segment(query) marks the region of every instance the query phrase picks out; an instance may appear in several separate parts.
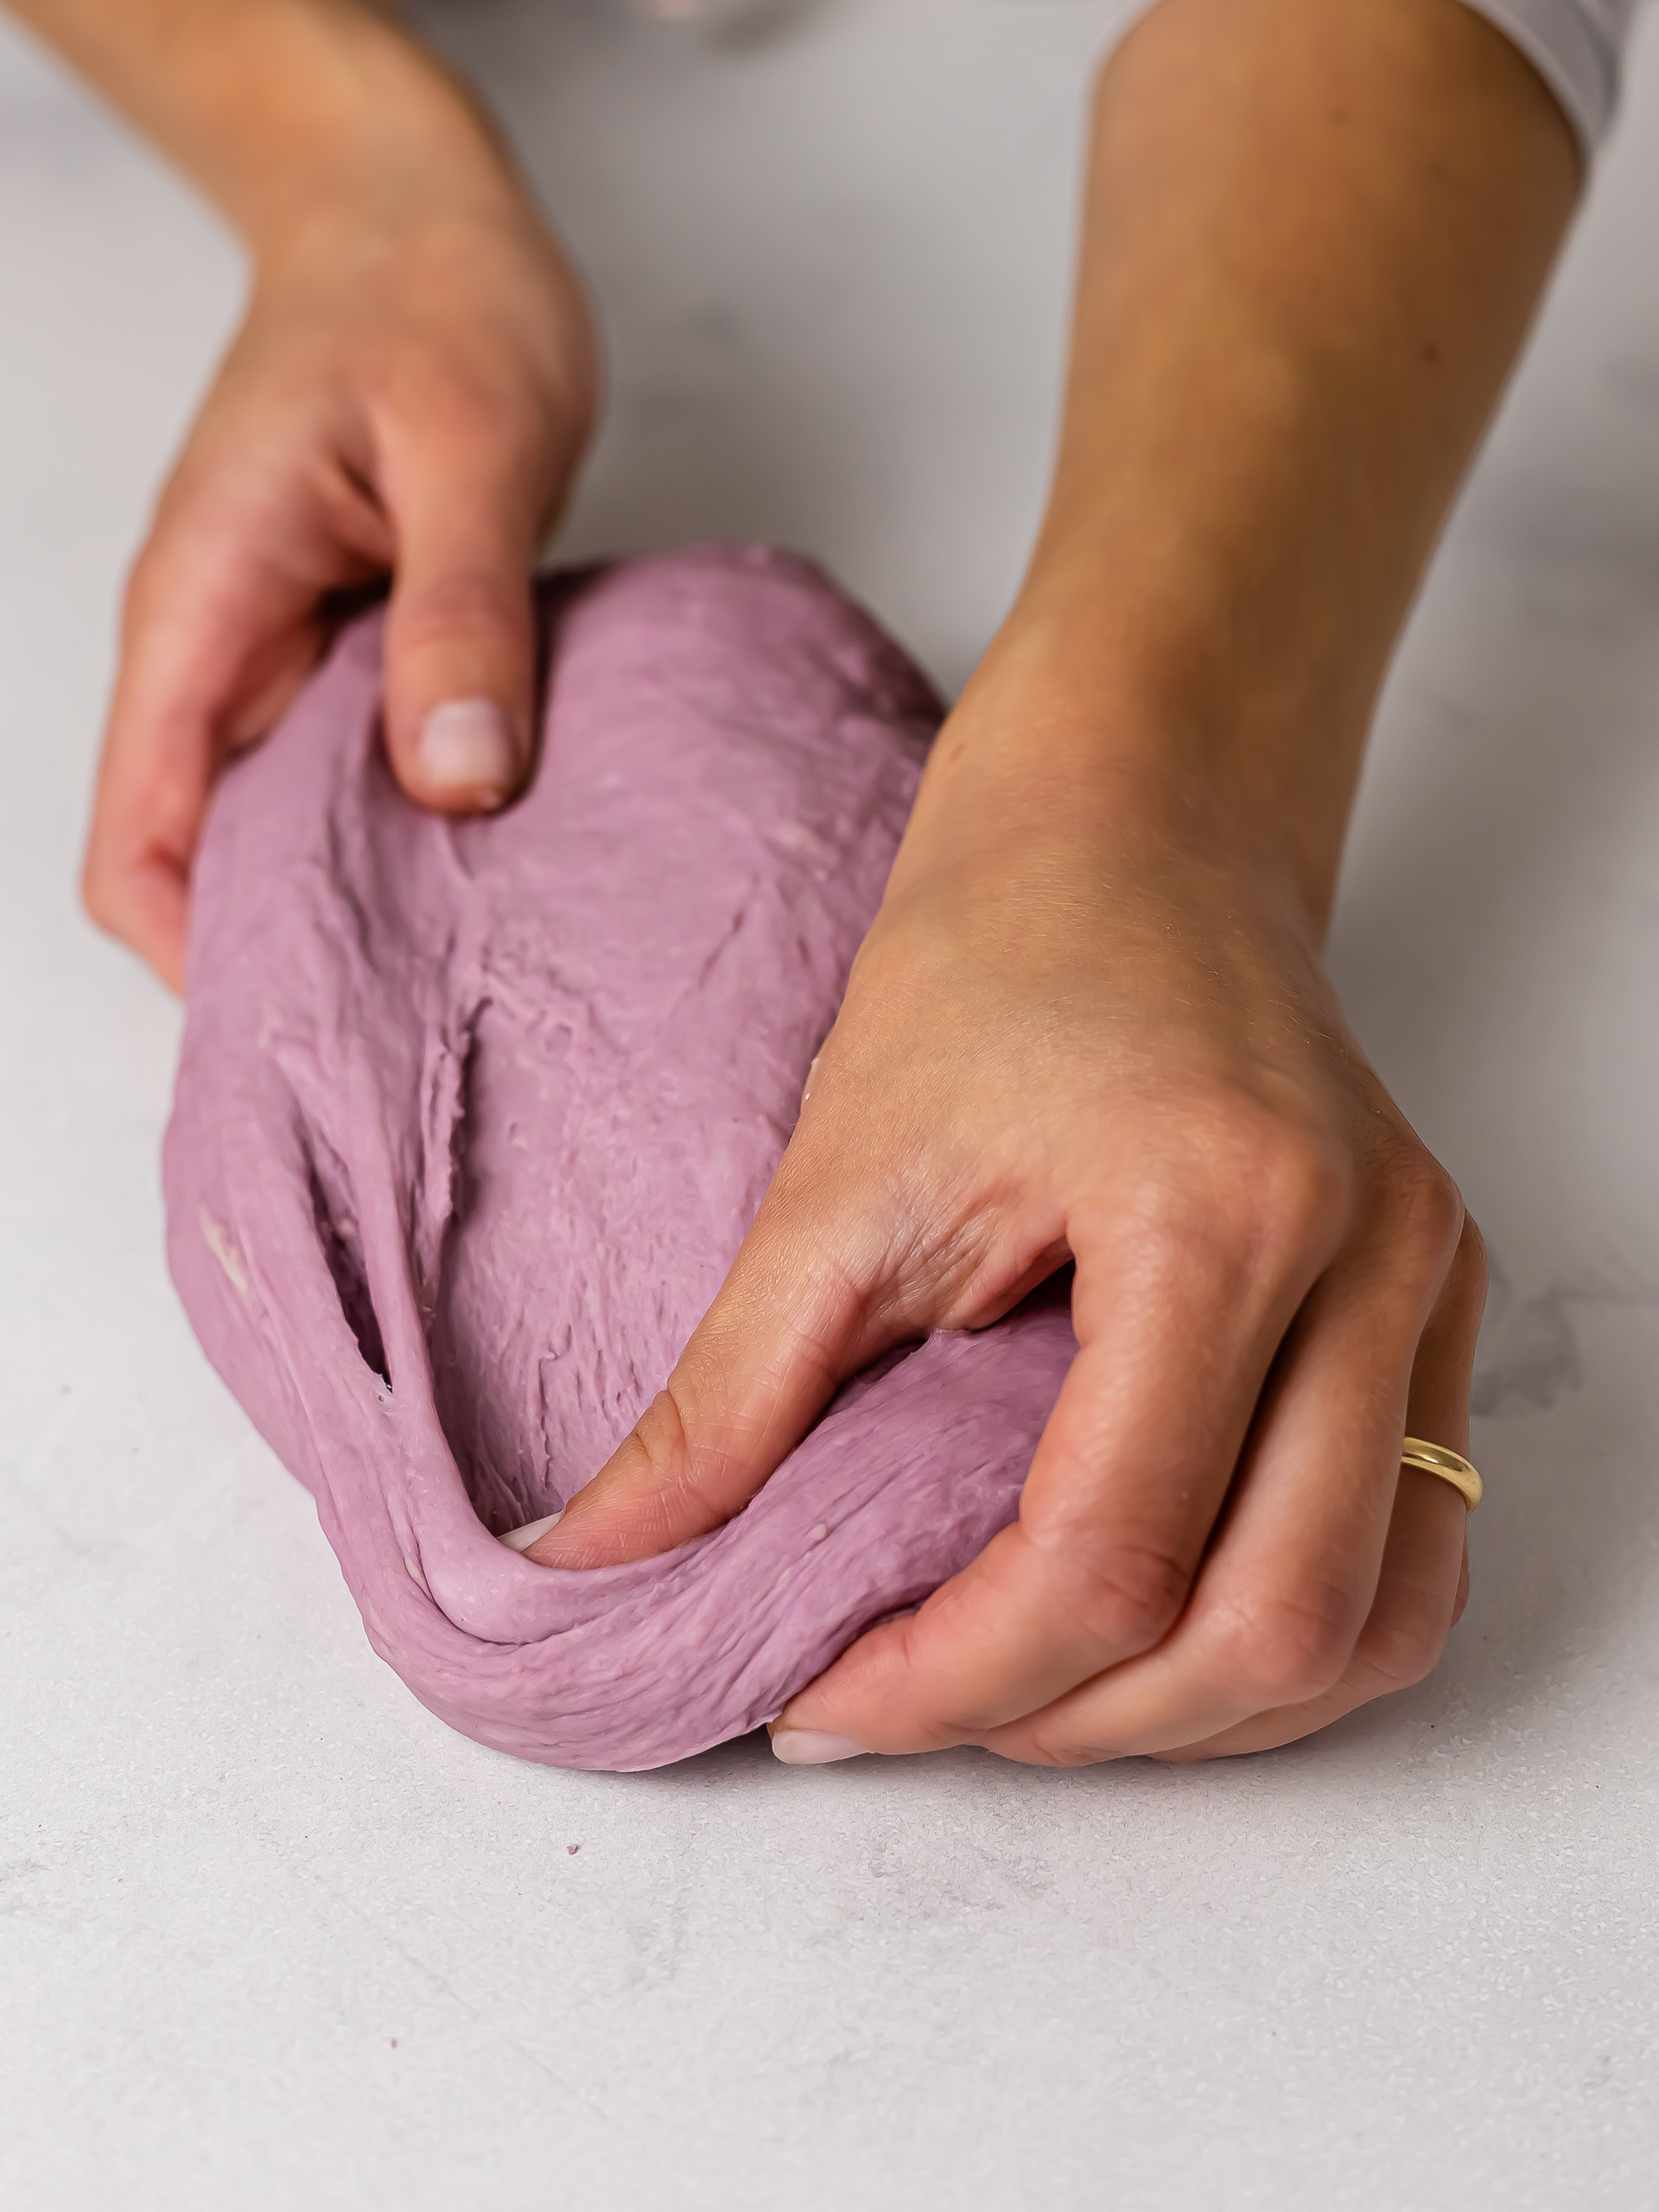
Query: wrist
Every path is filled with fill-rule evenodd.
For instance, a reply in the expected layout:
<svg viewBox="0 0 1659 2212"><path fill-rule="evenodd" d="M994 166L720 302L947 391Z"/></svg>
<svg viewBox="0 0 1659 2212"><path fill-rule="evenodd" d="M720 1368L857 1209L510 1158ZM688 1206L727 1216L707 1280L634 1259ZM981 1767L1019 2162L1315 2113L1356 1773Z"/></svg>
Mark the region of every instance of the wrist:
<svg viewBox="0 0 1659 2212"><path fill-rule="evenodd" d="M523 212L528 198L505 148L483 111L433 57L390 22L353 0L259 0L230 8L179 0L173 49L163 69L146 70L143 83L111 86L213 199L263 265L305 256L339 235L343 220L403 226L436 214L500 218Z"/></svg>
<svg viewBox="0 0 1659 2212"><path fill-rule="evenodd" d="M1311 945L1323 942L1370 702L1369 684L1357 702L1334 685L1320 694L1266 683L1253 693L1227 665L1228 639L1200 625L1163 624L1135 595L1135 582L1034 572L942 732L927 771L914 830L918 846L984 836L989 843L1077 837L1080 847L1182 854L1281 908Z"/></svg>

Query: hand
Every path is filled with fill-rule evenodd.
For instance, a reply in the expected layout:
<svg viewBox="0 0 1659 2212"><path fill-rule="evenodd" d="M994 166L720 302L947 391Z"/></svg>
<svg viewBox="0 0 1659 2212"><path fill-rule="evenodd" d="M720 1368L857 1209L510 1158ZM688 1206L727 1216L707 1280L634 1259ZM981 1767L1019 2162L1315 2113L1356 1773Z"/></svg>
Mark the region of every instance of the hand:
<svg viewBox="0 0 1659 2212"><path fill-rule="evenodd" d="M477 144L423 157L416 178L392 164L290 225L261 253L251 307L172 476L133 572L83 885L88 910L181 989L190 868L213 780L227 756L269 732L315 664L340 616L339 595L392 575L387 636L386 740L396 775L413 798L454 813L501 804L529 766L534 680L531 569L588 437L595 406L595 349L584 300L556 245L480 135Z"/></svg>
<svg viewBox="0 0 1659 2212"><path fill-rule="evenodd" d="M1521 340L1578 191L1579 158L1559 107L1514 46L1452 0L1160 0L1116 50L1098 87L1068 388L1052 494L1020 602L935 747L912 823L788 1150L721 1294L638 1428L528 1556L578 1567L663 1549L737 1511L805 1431L838 1380L904 1338L991 1321L1070 1256L1078 1353L1033 1459L1017 1521L910 1618L874 1630L788 1706L774 1737L797 1761L969 1742L1044 1764L1252 1751L1294 1738L1432 1666L1465 1592L1465 1506L1449 1485L1399 1465L1405 1433L1460 1448L1484 1268L1457 1192L1394 1108L1347 1032L1318 963L1350 804L1382 677L1442 518Z"/></svg>
<svg viewBox="0 0 1659 2212"><path fill-rule="evenodd" d="M1078 1353L1033 1458L1017 1521L910 1618L874 1630L791 1703L774 1732L780 1756L798 1761L970 1742L1034 1763L1245 1751L1291 1739L1432 1667L1465 1594L1465 1506L1448 1484L1399 1466L1404 1433L1461 1447L1484 1267L1457 1192L1393 1107L1345 1028L1318 960L1363 741L1389 655L1446 510L1524 333L1578 190L1579 157L1559 107L1514 46L1452 0L1160 0L1116 50L1098 87L1067 397L1052 499L1020 602L934 749L912 824L786 1154L721 1294L638 1428L528 1556L580 1567L662 1549L737 1511L803 1433L839 1379L906 1337L991 1321L1070 1255Z"/></svg>
<svg viewBox="0 0 1659 2212"><path fill-rule="evenodd" d="M1187 1758L1281 1744L1427 1671L1463 1602L1465 1508L1449 1485L1398 1465L1406 1432L1462 1447L1484 1275L1478 1239L1453 1187L1389 1100L1341 1021L1300 898L1252 849L1226 797L1154 800L1099 772L1097 732L1046 728L1014 758L1001 741L1018 716L994 679L976 686L939 740L917 813L782 1164L721 1293L639 1427L528 1556L548 1564L592 1566L676 1545L737 1512L803 1434L839 1381L899 1340L991 1322L1071 1257L1078 1354L1033 1461L1018 1521L912 1616L868 1633L785 1712L774 1738L785 1759L909 1751L971 1741L1015 1759L1061 1765L1141 1753Z"/></svg>

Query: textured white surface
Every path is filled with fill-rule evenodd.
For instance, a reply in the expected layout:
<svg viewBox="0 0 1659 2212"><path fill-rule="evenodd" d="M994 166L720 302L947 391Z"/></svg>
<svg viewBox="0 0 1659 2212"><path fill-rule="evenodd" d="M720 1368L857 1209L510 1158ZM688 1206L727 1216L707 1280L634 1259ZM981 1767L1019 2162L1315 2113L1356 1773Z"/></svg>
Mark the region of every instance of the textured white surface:
<svg viewBox="0 0 1659 2212"><path fill-rule="evenodd" d="M1474 1602L1435 1679L1294 1752L1212 1770L1032 1774L974 1756L786 1771L750 1741L663 1775L611 1780L521 1768L444 1732L371 1656L308 1507L206 1370L164 1281L155 1165L178 1021L163 994L78 918L71 893L121 572L160 466L236 308L236 256L178 187L15 39L0 36L0 2197L30 2212L817 2207L1505 2208L1642 2208L1659 2196L1655 1817L1659 1814L1659 1185L1651 1106L1659 1076L1659 307L1649 247L1659 172L1659 46L1640 50L1625 118L1531 360L1443 552L1389 700L1344 891L1335 958L1361 1036L1472 1197L1505 1272L1483 1355ZM735 532L789 539L826 555L951 682L967 668L1018 571L1049 437L1084 65L1107 13L1090 0L822 0L775 41L709 48L601 6L474 3L433 17L497 91L608 301L619 405L569 537L582 549Z"/></svg>

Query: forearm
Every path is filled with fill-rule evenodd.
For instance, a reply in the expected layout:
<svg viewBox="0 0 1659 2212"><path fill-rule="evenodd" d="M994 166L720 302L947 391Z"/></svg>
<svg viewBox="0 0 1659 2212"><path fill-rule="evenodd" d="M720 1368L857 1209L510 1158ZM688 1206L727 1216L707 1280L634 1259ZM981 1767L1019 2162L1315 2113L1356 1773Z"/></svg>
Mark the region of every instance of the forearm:
<svg viewBox="0 0 1659 2212"><path fill-rule="evenodd" d="M394 194L404 215L415 215L424 200L464 214L468 195L482 203L514 188L508 162L486 117L438 63L378 10L351 0L5 0L12 8L200 185L257 252L275 249L346 204Z"/></svg>
<svg viewBox="0 0 1659 2212"><path fill-rule="evenodd" d="M943 758L930 802L943 804L964 770L991 785L1083 779L1179 812L1217 814L1286 862L1316 927L1324 924L1374 697L1434 538L1522 340L1577 194L1580 158L1566 122L1530 67L1485 22L1446 0L1162 0L1109 63L1097 103L1069 389L1052 499L1020 604L965 701L962 744Z"/></svg>

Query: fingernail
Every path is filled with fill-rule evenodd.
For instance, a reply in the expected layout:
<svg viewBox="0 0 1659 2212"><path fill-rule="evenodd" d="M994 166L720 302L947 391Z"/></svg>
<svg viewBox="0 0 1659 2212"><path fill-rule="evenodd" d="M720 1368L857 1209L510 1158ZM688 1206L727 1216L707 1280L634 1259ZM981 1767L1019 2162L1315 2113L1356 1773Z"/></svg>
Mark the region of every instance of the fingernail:
<svg viewBox="0 0 1659 2212"><path fill-rule="evenodd" d="M782 1763L805 1765L827 1764L866 1754L867 1748L847 1738L825 1732L791 1728L775 1732L771 1739L774 1754Z"/></svg>
<svg viewBox="0 0 1659 2212"><path fill-rule="evenodd" d="M556 1525L563 1516L562 1510L501 1535L499 1541L518 1553L524 1552L543 1535Z"/></svg>
<svg viewBox="0 0 1659 2212"><path fill-rule="evenodd" d="M423 724L416 747L422 772L431 785L446 792L473 794L484 807L499 807L509 795L517 779L518 755L508 725L499 706L486 698L448 701L430 711Z"/></svg>

